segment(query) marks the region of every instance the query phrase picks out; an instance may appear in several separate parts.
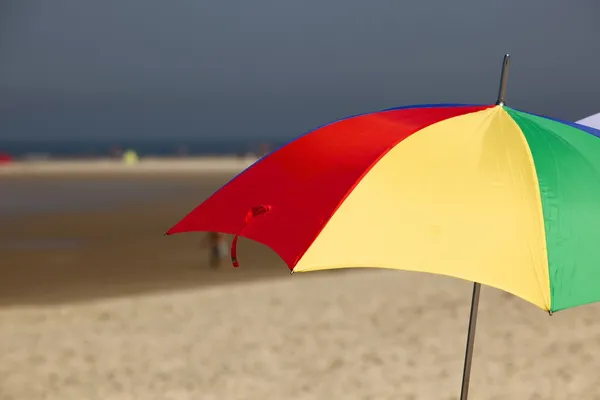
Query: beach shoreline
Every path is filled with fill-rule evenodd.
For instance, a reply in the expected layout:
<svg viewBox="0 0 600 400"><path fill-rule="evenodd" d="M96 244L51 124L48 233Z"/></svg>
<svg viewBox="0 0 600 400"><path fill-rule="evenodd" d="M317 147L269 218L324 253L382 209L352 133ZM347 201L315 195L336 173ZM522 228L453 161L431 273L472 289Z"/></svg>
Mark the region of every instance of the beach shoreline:
<svg viewBox="0 0 600 400"><path fill-rule="evenodd" d="M129 174L184 174L227 173L241 172L257 161L257 157L238 157L230 156L211 157L166 158L152 157L142 158L136 163L126 163L122 160L107 158L103 159L61 160L32 160L14 161L0 166L0 176L20 176L41 175L45 176L68 175Z"/></svg>

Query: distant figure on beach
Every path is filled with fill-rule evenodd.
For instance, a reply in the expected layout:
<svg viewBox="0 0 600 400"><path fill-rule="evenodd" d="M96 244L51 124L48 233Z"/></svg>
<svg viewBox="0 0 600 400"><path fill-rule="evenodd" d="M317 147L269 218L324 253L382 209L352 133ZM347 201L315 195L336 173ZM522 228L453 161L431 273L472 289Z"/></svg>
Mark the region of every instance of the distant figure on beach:
<svg viewBox="0 0 600 400"><path fill-rule="evenodd" d="M261 158L267 155L271 152L271 145L268 143L261 143L259 153L259 155Z"/></svg>
<svg viewBox="0 0 600 400"><path fill-rule="evenodd" d="M138 163L139 162L139 158L137 154L134 150L128 150L123 153L122 159L125 164L129 165L133 165Z"/></svg>
<svg viewBox="0 0 600 400"><path fill-rule="evenodd" d="M3 152L1 153L0 154L0 164L9 164L12 160L12 158L10 154Z"/></svg>
<svg viewBox="0 0 600 400"><path fill-rule="evenodd" d="M210 249L209 258L209 265L213 268L218 268L223 265L224 261L227 259L228 251L228 245L225 234L217 232L211 232L204 238L203 242L208 241Z"/></svg>

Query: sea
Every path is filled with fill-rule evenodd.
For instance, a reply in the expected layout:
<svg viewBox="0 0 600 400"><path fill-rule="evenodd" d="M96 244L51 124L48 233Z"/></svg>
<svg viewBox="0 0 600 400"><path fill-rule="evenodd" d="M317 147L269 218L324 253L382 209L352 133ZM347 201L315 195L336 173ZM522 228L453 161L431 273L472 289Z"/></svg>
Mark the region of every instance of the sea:
<svg viewBox="0 0 600 400"><path fill-rule="evenodd" d="M166 157L173 156L244 155L249 153L260 154L270 151L283 145L286 141L269 138L254 138L226 138L196 139L116 140L99 140L95 139L77 140L6 140L0 139L0 154L7 153L16 159L31 158L55 158L59 159L72 158L97 158L110 156L125 150L133 150L140 156Z"/></svg>

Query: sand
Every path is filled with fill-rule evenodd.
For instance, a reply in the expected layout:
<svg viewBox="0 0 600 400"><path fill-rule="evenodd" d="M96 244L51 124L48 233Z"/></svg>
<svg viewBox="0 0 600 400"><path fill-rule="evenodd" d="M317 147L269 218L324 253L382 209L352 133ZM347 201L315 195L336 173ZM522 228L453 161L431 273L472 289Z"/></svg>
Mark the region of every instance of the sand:
<svg viewBox="0 0 600 400"><path fill-rule="evenodd" d="M201 233L163 237L161 233L229 177L223 176L178 179L189 180L190 190L165 200L101 211L8 218L0 227L0 243L15 239L76 238L82 241L77 248L0 250L0 399L31 400L142 399L270 400L291 399L458 399L472 284L451 278L416 273L372 270L323 272L290 275L281 261L267 248L243 240L239 251L242 267L211 271L206 265L206 250L197 246ZM471 387L471 399L600 399L600 306L591 305L549 315L520 299L491 288L483 287Z"/></svg>

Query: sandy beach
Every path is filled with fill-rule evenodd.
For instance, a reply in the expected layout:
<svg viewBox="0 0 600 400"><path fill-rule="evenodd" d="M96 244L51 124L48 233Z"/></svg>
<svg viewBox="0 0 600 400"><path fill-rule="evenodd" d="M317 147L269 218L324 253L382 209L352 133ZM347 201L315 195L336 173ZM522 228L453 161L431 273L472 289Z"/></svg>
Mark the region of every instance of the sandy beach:
<svg viewBox="0 0 600 400"><path fill-rule="evenodd" d="M239 251L240 269L227 266L215 272L206 266L207 250L199 245L203 233L165 237L162 233L238 171L231 170L218 173L126 174L13 174L0 177L1 196L10 196L8 188L56 185L84 177L101 185L116 181L129 185L170 185L167 195L153 199L124 201L117 206L74 211L64 210L2 216L0 227L0 400L50 400L200 399L204 400L357 399L458 399L472 284L451 278L406 272L362 270L290 274L280 259L266 247L242 239ZM595 304L550 315L521 300L484 286L482 294L471 385L471 399L600 399L600 306Z"/></svg>

